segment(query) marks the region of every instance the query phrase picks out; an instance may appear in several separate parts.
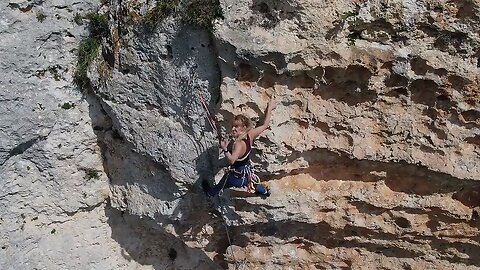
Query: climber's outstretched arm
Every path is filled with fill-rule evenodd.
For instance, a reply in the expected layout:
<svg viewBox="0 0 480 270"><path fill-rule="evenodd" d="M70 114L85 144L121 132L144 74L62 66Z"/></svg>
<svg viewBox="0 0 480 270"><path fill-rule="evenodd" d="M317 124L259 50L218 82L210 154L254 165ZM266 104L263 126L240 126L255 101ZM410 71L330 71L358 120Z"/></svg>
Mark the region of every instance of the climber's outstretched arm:
<svg viewBox="0 0 480 270"><path fill-rule="evenodd" d="M262 125L261 125L250 130L248 133L252 141L258 137L261 133L269 127L272 114L272 110L276 108L276 103L274 98L273 96L270 100L266 109L264 119Z"/></svg>

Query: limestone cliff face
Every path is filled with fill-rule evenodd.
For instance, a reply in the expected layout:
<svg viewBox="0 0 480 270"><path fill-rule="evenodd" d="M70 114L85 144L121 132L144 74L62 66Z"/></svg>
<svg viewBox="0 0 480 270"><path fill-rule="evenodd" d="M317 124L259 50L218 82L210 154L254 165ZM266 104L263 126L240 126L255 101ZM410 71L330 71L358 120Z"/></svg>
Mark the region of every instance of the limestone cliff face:
<svg viewBox="0 0 480 270"><path fill-rule="evenodd" d="M219 3L225 18L216 20L213 32L186 23L191 13L190 1L158 1L116 0L97 2L11 0L0 4L0 68L2 75L0 79L0 176L4 184L0 188L0 268L5 269L236 269L327 269L350 268L426 269L480 268L479 217L480 198L480 68L480 1L261 1L193 1L194 5L212 6ZM242 113L258 121L271 95L275 95L278 103L270 129L256 141L253 159L260 177L273 193L269 199L251 196L243 190L229 190L211 203L200 192L199 180L217 178L221 175L216 136L208 124L200 100L202 96L227 130L234 114ZM81 90L73 82L77 49L82 38L87 37L87 12L104 14L108 20L108 34L101 38L101 48L88 71L91 88ZM160 10L156 24L148 19Z"/></svg>
<svg viewBox="0 0 480 270"><path fill-rule="evenodd" d="M93 131L89 114L97 114L98 106L83 101L79 92L72 83L72 73L75 67L75 52L80 36L85 33L84 27L73 23L73 17L76 12L82 13L95 8L94 1L0 1L0 197L0 269L43 269L80 268L94 260L100 268L115 265L117 261L108 257L111 252L118 253L113 246L119 246L105 233L111 229L106 222L102 204L109 195L108 177L104 172L96 136ZM107 252L95 245L96 241L113 248Z"/></svg>
<svg viewBox="0 0 480 270"><path fill-rule="evenodd" d="M479 126L480 122L479 85L479 34L475 27L480 17L478 2L470 1L463 3L428 1L338 1L326 3L313 1L256 1L250 2L224 1L225 18L215 33L222 76L221 92L224 100L221 111L227 120L235 113L244 113L254 117L266 107L267 95L275 94L280 102L270 132L258 142L257 161L265 171L265 176L274 195L265 202L234 198L234 211L243 213L240 226L234 227L235 234L243 236L234 250L251 266L307 268L314 265L320 268L339 267L435 268L478 267L478 227L476 210L471 209L479 206Z"/></svg>
<svg viewBox="0 0 480 270"><path fill-rule="evenodd" d="M225 4L226 19L219 27L216 35L220 42L219 57L228 61L221 61L222 73L225 77L221 92L228 104L223 107L225 111L236 111L240 105L256 99L262 100L264 93L276 93L283 106L279 108L272 131L267 138L275 144L283 157L270 164L272 171L296 169L303 166L296 162L306 158L302 154L319 148L344 153L353 158L389 162L404 161L457 177L475 179L479 177L477 141L479 111L478 36L474 27L477 17L474 3L445 5L416 1L374 1L367 4L344 1L334 4L320 4L313 1L291 1L283 5L262 1L248 5L237 1ZM254 117L261 108L245 106L240 108ZM281 162L293 155L300 154L297 159Z"/></svg>

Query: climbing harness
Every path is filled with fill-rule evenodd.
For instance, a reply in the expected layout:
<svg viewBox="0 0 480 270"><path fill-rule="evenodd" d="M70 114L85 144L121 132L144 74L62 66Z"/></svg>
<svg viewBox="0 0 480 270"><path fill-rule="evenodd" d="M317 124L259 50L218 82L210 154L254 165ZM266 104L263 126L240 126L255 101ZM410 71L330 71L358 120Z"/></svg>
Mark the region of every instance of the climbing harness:
<svg viewBox="0 0 480 270"><path fill-rule="evenodd" d="M261 184L260 179L255 173L252 165L251 164L248 164L241 166L238 168L230 168L228 172L227 171L228 174L232 173L237 175L241 177L243 181L247 180L247 183L242 183L242 186L246 186L247 188L247 192L252 193L256 192L255 191L255 187L260 184ZM223 192L223 188L222 186L222 190ZM224 185L225 187L225 182Z"/></svg>
<svg viewBox="0 0 480 270"><path fill-rule="evenodd" d="M248 176L249 178L247 186L247 191L250 193L255 193L256 189L256 186L261 184L260 179L255 173L252 166L250 165Z"/></svg>

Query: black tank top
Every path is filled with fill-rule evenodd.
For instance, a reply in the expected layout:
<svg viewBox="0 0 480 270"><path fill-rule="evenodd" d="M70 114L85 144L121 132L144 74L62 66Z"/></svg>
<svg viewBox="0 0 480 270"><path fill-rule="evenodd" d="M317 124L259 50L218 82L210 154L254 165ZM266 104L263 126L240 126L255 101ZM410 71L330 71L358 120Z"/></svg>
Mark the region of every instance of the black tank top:
<svg viewBox="0 0 480 270"><path fill-rule="evenodd" d="M246 144L246 149L245 153L234 162L230 167L235 169L245 165L250 164L250 160L251 144L250 138L248 134L247 134L246 138L242 139ZM233 150L229 150L230 152Z"/></svg>

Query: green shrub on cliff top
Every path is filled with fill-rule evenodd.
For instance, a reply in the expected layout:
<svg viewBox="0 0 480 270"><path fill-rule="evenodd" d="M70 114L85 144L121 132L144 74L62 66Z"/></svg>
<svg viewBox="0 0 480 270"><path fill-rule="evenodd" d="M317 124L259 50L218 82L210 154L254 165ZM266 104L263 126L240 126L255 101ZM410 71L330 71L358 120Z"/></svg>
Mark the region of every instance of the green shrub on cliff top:
<svg viewBox="0 0 480 270"><path fill-rule="evenodd" d="M184 22L204 28L210 31L213 31L215 18L223 19L223 12L221 8L219 0L193 0L187 7L185 14L183 18Z"/></svg>
<svg viewBox="0 0 480 270"><path fill-rule="evenodd" d="M155 26L158 22L162 20L172 13L175 9L178 3L178 0L157 0L156 5L154 8L148 11L144 18L144 22L149 25L151 26Z"/></svg>

